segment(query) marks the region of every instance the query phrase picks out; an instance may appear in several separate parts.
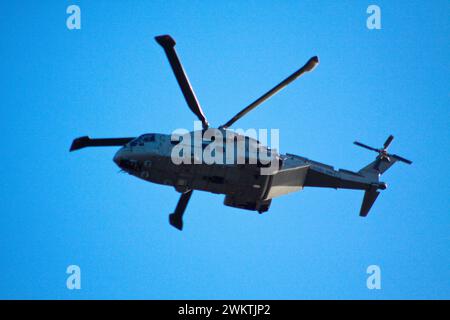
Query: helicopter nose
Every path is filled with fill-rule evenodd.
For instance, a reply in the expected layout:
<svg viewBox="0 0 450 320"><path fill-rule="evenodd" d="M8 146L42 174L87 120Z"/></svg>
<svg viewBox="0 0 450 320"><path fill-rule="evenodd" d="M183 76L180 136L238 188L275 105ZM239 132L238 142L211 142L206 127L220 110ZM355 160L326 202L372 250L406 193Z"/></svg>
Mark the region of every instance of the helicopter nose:
<svg viewBox="0 0 450 320"><path fill-rule="evenodd" d="M113 160L117 165L118 167L127 172L137 170L139 167L139 162L135 160L130 152L124 148L120 148L122 149L118 150L113 159Z"/></svg>
<svg viewBox="0 0 450 320"><path fill-rule="evenodd" d="M130 153L123 147L117 151L113 158L113 160L116 164L119 167L123 170L127 171L127 169L131 169L131 165L133 161L131 161L130 157L131 157Z"/></svg>
<svg viewBox="0 0 450 320"><path fill-rule="evenodd" d="M116 164L117 165L120 167L121 166L121 162L124 158L123 153L123 148L122 148L120 149L116 152L116 153L113 158L113 160Z"/></svg>

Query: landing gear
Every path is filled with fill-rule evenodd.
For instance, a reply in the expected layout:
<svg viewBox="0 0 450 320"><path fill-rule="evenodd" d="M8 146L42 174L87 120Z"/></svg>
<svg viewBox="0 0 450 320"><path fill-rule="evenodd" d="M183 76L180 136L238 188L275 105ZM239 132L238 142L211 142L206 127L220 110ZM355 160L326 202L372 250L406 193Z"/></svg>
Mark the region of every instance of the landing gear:
<svg viewBox="0 0 450 320"><path fill-rule="evenodd" d="M183 220L182 220L184 212L186 208L190 198L193 190L189 190L184 193L183 192L178 202L176 207L175 212L169 215L169 223L176 228L181 231L183 227Z"/></svg>

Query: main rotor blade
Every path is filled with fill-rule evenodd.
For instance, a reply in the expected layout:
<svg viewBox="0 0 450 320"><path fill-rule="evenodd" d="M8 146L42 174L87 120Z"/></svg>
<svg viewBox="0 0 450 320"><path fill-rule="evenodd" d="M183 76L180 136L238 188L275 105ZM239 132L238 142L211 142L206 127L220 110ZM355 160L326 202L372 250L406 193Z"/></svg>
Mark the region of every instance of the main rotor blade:
<svg viewBox="0 0 450 320"><path fill-rule="evenodd" d="M222 128L226 129L253 109L268 99L282 89L295 80L303 74L312 70L319 62L318 57L314 56L315 57L310 58L306 64L298 70L277 85L259 98L246 107L232 118L228 122L221 126Z"/></svg>
<svg viewBox="0 0 450 320"><path fill-rule="evenodd" d="M134 137L120 138L109 138L95 139L91 139L87 136L85 136L74 139L70 148L70 151L73 151L81 149L87 147L96 146L94 147L103 146L122 146L124 145L135 138Z"/></svg>
<svg viewBox="0 0 450 320"><path fill-rule="evenodd" d="M186 101L188 105L191 110L198 118L202 123L204 129L208 128L209 124L202 110L187 76L174 48L176 43L169 35L163 35L155 37L155 39L163 48L171 66L180 87Z"/></svg>
<svg viewBox="0 0 450 320"><path fill-rule="evenodd" d="M170 224L181 231L183 227L183 220L182 220L184 212L186 208L193 191L194 190L189 190L188 192L182 193L176 207L175 212L169 215L169 220Z"/></svg>
<svg viewBox="0 0 450 320"><path fill-rule="evenodd" d="M385 142L383 146L384 146L384 149L387 149L391 143L393 141L394 137L393 135L390 135Z"/></svg>
<svg viewBox="0 0 450 320"><path fill-rule="evenodd" d="M364 144L357 141L354 141L354 144L367 149L377 152L380 152L380 150L369 146Z"/></svg>

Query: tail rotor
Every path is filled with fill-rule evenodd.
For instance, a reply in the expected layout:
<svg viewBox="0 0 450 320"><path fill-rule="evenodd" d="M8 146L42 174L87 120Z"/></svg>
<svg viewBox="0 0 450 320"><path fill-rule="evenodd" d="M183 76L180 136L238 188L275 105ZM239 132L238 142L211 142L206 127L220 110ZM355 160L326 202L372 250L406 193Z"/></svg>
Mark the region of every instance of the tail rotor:
<svg viewBox="0 0 450 320"><path fill-rule="evenodd" d="M378 153L379 154L377 158L377 163L375 166L375 170L379 170L380 163L384 160L388 161L389 162L393 161L390 159L394 159L408 164L412 164L412 161L409 160L394 154L389 154L387 151L395 136L391 135L386 139L386 140L381 148L375 148L362 143L357 141L354 142L355 145L359 146Z"/></svg>

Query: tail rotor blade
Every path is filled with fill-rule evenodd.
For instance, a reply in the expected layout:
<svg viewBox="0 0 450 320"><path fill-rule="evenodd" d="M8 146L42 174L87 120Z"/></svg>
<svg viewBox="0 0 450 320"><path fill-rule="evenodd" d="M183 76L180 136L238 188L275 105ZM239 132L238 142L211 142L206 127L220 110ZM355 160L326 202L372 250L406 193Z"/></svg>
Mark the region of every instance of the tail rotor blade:
<svg viewBox="0 0 450 320"><path fill-rule="evenodd" d="M412 164L412 161L404 158L400 156L393 154L388 156L391 157L403 162L408 164Z"/></svg>
<svg viewBox="0 0 450 320"><path fill-rule="evenodd" d="M182 65L174 48L176 43L172 37L168 35L155 36L155 40L161 45L165 52L179 85L186 101L188 105L191 110L198 118L202 123L204 129L208 128L209 124L203 112L195 94L187 76Z"/></svg>
<svg viewBox="0 0 450 320"><path fill-rule="evenodd" d="M383 146L384 146L384 149L387 149L391 143L393 141L394 137L393 135L390 135L385 142Z"/></svg>
<svg viewBox="0 0 450 320"><path fill-rule="evenodd" d="M246 107L237 114L221 127L226 129L249 112L268 99L292 82L305 73L313 70L315 66L320 62L317 56L313 56L315 57L310 58L306 64L298 70L277 85L259 98Z"/></svg>
<svg viewBox="0 0 450 320"><path fill-rule="evenodd" d="M381 151L380 150L369 146L357 141L354 141L354 144L361 147L377 152Z"/></svg>

